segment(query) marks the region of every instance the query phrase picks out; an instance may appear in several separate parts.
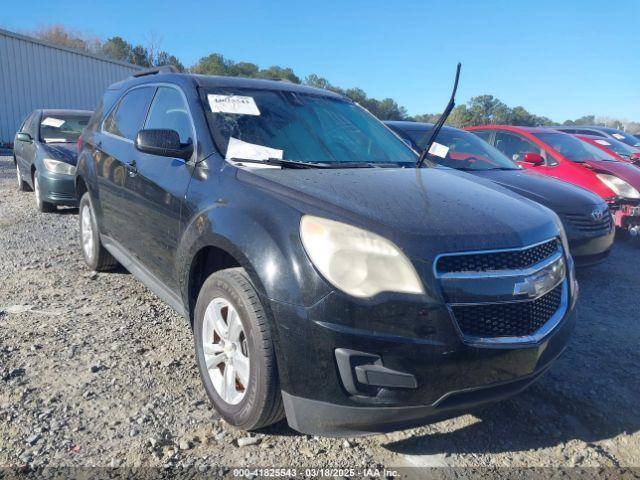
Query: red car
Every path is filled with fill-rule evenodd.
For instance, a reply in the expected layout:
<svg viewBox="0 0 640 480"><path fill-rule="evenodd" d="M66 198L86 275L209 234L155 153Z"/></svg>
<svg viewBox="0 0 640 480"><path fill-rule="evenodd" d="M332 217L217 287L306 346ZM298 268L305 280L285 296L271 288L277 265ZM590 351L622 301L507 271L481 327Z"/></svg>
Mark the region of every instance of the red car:
<svg viewBox="0 0 640 480"><path fill-rule="evenodd" d="M466 128L470 131L479 136L525 168L531 169L543 174L552 176L587 189L606 199L614 213L617 227L628 229L635 236L640 235L640 169L633 165L619 161L614 157L599 149L571 135L547 128L506 126L502 125L488 125Z"/></svg>
<svg viewBox="0 0 640 480"><path fill-rule="evenodd" d="M610 138L604 138L592 135L575 134L576 137L594 146L619 159L636 165L640 165L640 148L631 146L618 140Z"/></svg>

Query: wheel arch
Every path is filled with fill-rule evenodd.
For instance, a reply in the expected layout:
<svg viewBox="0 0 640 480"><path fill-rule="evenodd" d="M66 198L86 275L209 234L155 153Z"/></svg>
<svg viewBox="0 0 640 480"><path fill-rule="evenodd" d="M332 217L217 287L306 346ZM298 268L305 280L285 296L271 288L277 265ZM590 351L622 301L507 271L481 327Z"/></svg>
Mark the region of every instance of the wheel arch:
<svg viewBox="0 0 640 480"><path fill-rule="evenodd" d="M178 277L183 303L191 321L198 289L204 280L202 276L224 268L239 267L244 268L251 282L264 302L277 301L308 307L332 290L319 276L308 260L300 241L296 241L290 229L264 220L265 216L257 216L243 209L223 208L213 208L194 217L183 233L176 257ZM289 224L292 220L286 219L284 225Z"/></svg>

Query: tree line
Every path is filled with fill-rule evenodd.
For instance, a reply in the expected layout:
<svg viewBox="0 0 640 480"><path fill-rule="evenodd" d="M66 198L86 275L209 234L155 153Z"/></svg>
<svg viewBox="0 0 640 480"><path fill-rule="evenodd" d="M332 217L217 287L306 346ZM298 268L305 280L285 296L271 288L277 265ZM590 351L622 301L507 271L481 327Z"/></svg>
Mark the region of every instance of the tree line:
<svg viewBox="0 0 640 480"><path fill-rule="evenodd" d="M391 98L378 99L369 97L363 89L357 87L345 89L332 84L326 78L313 73L301 79L290 67L271 66L267 68L260 68L256 63L230 60L219 53L213 53L201 58L193 65L186 68L177 57L159 48L161 42L156 38L151 38L144 46L140 44L134 45L119 36L110 37L105 41L75 32L61 25L53 25L31 33L35 37L48 42L104 56L144 67L151 67L173 65L181 72L186 71L199 74L287 80L293 83L327 89L344 95L361 105L382 120L405 120L427 122L436 122L440 113L432 113L410 116L405 108ZM492 95L481 95L471 98L467 103L456 106L448 119L447 124L460 128L476 125L491 124L503 124L527 126L545 126L559 124L549 118L531 113L521 106L510 107ZM588 115L572 120L565 120L561 125L603 125L624 130L633 133L640 133L640 123L605 117Z"/></svg>

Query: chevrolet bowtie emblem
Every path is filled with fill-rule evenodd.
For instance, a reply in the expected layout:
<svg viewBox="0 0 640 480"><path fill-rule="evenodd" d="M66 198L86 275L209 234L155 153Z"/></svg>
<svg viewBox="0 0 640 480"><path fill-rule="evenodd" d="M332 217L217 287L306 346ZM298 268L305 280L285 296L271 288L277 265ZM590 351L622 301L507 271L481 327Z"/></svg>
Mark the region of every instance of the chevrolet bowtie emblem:
<svg viewBox="0 0 640 480"><path fill-rule="evenodd" d="M559 258L557 261L541 270L526 277L520 282L515 283L513 293L514 297L536 298L547 293L551 290L564 278L565 272L563 259Z"/></svg>

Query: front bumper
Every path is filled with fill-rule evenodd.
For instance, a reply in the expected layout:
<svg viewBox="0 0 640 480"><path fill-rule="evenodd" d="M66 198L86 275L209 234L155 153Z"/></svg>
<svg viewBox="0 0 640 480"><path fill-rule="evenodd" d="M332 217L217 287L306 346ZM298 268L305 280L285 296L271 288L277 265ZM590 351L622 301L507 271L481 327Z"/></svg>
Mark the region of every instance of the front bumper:
<svg viewBox="0 0 640 480"><path fill-rule="evenodd" d="M615 228L612 227L606 235L596 237L580 236L568 237L570 252L575 262L576 266L581 267L594 265L600 263L606 259L609 255L614 242L615 234Z"/></svg>
<svg viewBox="0 0 640 480"><path fill-rule="evenodd" d="M445 305L431 305L389 294L376 301L357 301L334 291L310 309L273 301L269 302L278 325L279 356L278 360L286 414L290 427L305 433L334 436L353 435L397 430L461 414L477 406L507 397L520 391L536 380L565 349L575 323L572 303L556 328L536 344L513 346L477 347L464 344ZM416 388L363 387L361 392L349 393L336 358L336 349L345 349L377 355L386 369L414 376Z"/></svg>
<svg viewBox="0 0 640 480"><path fill-rule="evenodd" d="M76 195L75 184L75 179L73 175L68 175L52 173L45 170L39 173L39 183L42 200L49 203L60 206L78 206Z"/></svg>

